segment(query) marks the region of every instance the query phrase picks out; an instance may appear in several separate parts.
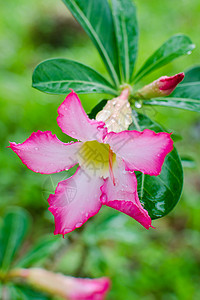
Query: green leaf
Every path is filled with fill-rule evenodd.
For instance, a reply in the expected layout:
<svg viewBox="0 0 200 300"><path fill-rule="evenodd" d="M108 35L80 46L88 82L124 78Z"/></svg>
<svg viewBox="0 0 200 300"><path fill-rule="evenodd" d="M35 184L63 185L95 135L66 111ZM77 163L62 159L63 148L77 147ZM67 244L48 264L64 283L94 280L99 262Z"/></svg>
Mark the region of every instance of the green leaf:
<svg viewBox="0 0 200 300"><path fill-rule="evenodd" d="M152 99L142 102L146 105L166 106L169 107L178 108L193 111L200 112L200 101L198 100L191 99L175 98L169 97L171 98L163 97L165 98L160 98Z"/></svg>
<svg viewBox="0 0 200 300"><path fill-rule="evenodd" d="M174 147L173 151L168 154L163 165L161 173L159 176L153 176L145 175L140 172L136 172L137 179L138 183L138 193L140 201L144 204L145 209L148 211L151 218L154 219L160 218L168 214L175 206L178 202L180 198L182 190L183 184L183 172L181 162L179 156L175 147ZM165 130L159 125L151 120L146 116L133 111L133 119L136 125L132 124L130 125L129 130L133 130L138 128L139 125L140 130L144 130L146 127L156 132L160 132Z"/></svg>
<svg viewBox="0 0 200 300"><path fill-rule="evenodd" d="M106 66L108 71L116 86L119 86L119 75L118 60L116 48L116 41L113 22L111 11L107 0L92 0L88 1L82 0L62 0L86 32L93 42L100 54Z"/></svg>
<svg viewBox="0 0 200 300"><path fill-rule="evenodd" d="M108 100L104 99L100 101L92 110L88 115L90 119L95 119L98 112L102 110L103 110L103 108L106 104Z"/></svg>
<svg viewBox="0 0 200 300"><path fill-rule="evenodd" d="M18 296L17 298L12 298L10 299L21 300L50 300L51 298L45 294L45 293L34 290L33 289L29 287L24 285L24 286L18 284L13 287L15 290L15 295L19 295Z"/></svg>
<svg viewBox="0 0 200 300"><path fill-rule="evenodd" d="M156 51L149 57L142 67L138 72L135 77L135 83L142 79L145 76L151 72L161 67L179 57L186 54L190 54L191 52L195 47L195 46L192 42L189 37L185 36L186 35L178 34L180 35L175 35L173 36L169 39Z"/></svg>
<svg viewBox="0 0 200 300"><path fill-rule="evenodd" d="M27 232L29 228L30 222L30 218L27 212L24 210L20 208L14 208L7 213L4 218L3 225L1 228L0 233L1 256L0 257L0 268L4 271L9 269L11 263L22 243Z"/></svg>
<svg viewBox="0 0 200 300"><path fill-rule="evenodd" d="M181 84L187 83L190 82L197 82L195 81L199 82L198 81L200 82L200 66L196 66L191 68L185 72L185 77Z"/></svg>
<svg viewBox="0 0 200 300"><path fill-rule="evenodd" d="M117 40L118 47L118 51L120 59L122 75L124 82L129 83L131 79L137 55L138 45L138 27L136 15L136 8L132 1L133 0L112 0L112 10Z"/></svg>
<svg viewBox="0 0 200 300"><path fill-rule="evenodd" d="M56 237L46 237L41 240L21 258L17 264L15 264L15 267L26 268L30 267L42 260L42 259L47 258L54 253L59 249L62 244L63 246L63 240L55 238Z"/></svg>
<svg viewBox="0 0 200 300"><path fill-rule="evenodd" d="M177 86L173 93L168 97L172 98L178 98L189 99L193 99L200 100L200 81L198 82L191 82L182 84ZM200 104L200 101L199 102Z"/></svg>
<svg viewBox="0 0 200 300"><path fill-rule="evenodd" d="M43 62L38 65L35 69L33 73L32 82L33 87L39 90L47 93L56 94L69 94L69 88L73 89L76 93L105 93L110 94L117 95L117 92L113 86L103 77L93 69L83 64L73 61L65 59L51 59Z"/></svg>
<svg viewBox="0 0 200 300"><path fill-rule="evenodd" d="M169 96L167 97L161 97L144 101L143 100L143 104L148 105L154 105L165 106L184 109L193 111L200 112L200 82L188 82L190 83L186 83L178 85L174 92Z"/></svg>
<svg viewBox="0 0 200 300"><path fill-rule="evenodd" d="M197 166L196 162L191 157L185 156L181 156L181 160L183 167L193 169L195 169Z"/></svg>

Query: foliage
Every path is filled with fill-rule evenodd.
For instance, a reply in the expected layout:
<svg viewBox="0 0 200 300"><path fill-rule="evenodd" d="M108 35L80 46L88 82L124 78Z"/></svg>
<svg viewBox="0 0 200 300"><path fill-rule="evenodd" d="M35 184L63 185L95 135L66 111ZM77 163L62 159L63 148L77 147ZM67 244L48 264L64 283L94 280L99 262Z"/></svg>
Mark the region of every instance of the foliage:
<svg viewBox="0 0 200 300"><path fill-rule="evenodd" d="M7 297L17 299L49 299L48 297L22 285L20 286L10 275L12 273L12 269L19 268L17 267L24 268L31 267L36 265L42 261L46 260L57 251L63 245L63 241L56 238L49 237L47 238L45 237L34 246L21 256L16 259L18 253L27 235L30 224L30 217L28 213L24 210L20 208L11 208L5 215L2 224L0 228L0 255L1 253L0 262L0 284L3 284L2 289L6 291Z"/></svg>

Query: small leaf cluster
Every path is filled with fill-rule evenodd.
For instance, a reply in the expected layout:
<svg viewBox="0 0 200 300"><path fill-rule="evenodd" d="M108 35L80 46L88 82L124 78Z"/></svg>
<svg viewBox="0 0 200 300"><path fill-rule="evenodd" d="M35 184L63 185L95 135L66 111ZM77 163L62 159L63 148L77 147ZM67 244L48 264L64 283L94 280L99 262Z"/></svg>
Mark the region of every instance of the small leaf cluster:
<svg viewBox="0 0 200 300"><path fill-rule="evenodd" d="M31 222L31 218L27 211L19 207L11 208L6 213L0 225L0 298L3 299L28 300L32 299L49 300L49 296L41 292L36 291L24 283L17 281L17 278L13 278L11 270L34 267L45 263L49 257L53 255L63 244L64 241L56 238L52 239L52 237L44 237L37 242L36 244L25 251L23 245L26 244L25 239L30 232Z"/></svg>

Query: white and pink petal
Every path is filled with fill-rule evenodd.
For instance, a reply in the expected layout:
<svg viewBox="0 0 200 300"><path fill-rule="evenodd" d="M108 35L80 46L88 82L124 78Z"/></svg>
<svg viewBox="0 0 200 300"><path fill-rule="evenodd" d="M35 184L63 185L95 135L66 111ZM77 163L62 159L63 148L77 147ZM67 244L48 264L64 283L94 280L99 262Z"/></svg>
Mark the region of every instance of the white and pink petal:
<svg viewBox="0 0 200 300"><path fill-rule="evenodd" d="M101 142L107 131L104 127L105 123L101 121L93 120L89 119L82 106L81 102L76 93L72 91L66 98L63 102L58 109L58 116L57 121L59 126L64 133L74 138L84 142L89 141L97 140Z"/></svg>
<svg viewBox="0 0 200 300"><path fill-rule="evenodd" d="M38 131L32 134L27 140L20 144L17 144L13 142L10 142L10 147L19 157L26 166L34 172L38 172L44 174L49 174L59 172L70 168L74 166L77 162L76 158L76 154L79 150L82 144L83 143L78 142L74 143L65 143L61 142L58 138L49 131L41 132L43 131Z"/></svg>
<svg viewBox="0 0 200 300"><path fill-rule="evenodd" d="M107 134L105 138L105 142L109 144L112 150L120 157L125 161L126 165L126 169L132 171L140 171L145 174L154 175L156 176L160 174L162 166L164 162L166 155L173 150L173 141L170 134L164 132L156 133L153 130L146 129L141 132L133 130L134 131L126 131L118 133L111 132Z"/></svg>
<svg viewBox="0 0 200 300"><path fill-rule="evenodd" d="M102 205L100 201L101 192L100 188L104 182L100 177L94 176L92 177L79 167L74 175L66 180L60 182L57 187L54 194L50 194L48 201L50 205L49 209L54 216L55 220L55 229L54 234L60 234L64 235L72 231L77 228L81 227L88 219L98 213Z"/></svg>
<svg viewBox="0 0 200 300"><path fill-rule="evenodd" d="M114 183L110 177L105 180L104 184L101 188L102 193L101 200L102 204L113 208L119 211L124 213L133 218L137 221L148 230L151 226L151 219L147 211L144 209L139 200L137 190L137 180L135 174L129 172L125 170L125 166L123 160L118 160L113 170L114 179Z"/></svg>

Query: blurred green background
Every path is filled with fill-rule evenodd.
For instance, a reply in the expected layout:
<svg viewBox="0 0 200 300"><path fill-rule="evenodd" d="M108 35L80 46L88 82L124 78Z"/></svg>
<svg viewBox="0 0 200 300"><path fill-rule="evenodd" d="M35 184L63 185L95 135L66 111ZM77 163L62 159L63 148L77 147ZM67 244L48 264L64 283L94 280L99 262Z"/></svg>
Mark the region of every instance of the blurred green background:
<svg viewBox="0 0 200 300"><path fill-rule="evenodd" d="M113 286L107 299L146 300L192 300L200 299L200 186L200 119L197 113L175 109L146 107L145 113L172 131L181 135L183 139L176 144L180 154L189 156L195 159L197 165L196 169L185 169L185 182L182 198L174 210L168 217L152 222L156 229L147 231L129 217L106 208L102 209L100 213L85 225L82 231L77 230L66 237L66 246L46 268L52 268L57 271L72 275L89 277L110 276ZM26 208L32 216L34 224L29 240L31 245L45 233L53 237L54 224L52 216L48 210L47 198L49 193L54 191L57 181L65 177L64 173L52 176L36 174L26 168L12 151L6 148L9 141L22 142L35 130L52 130L63 142L68 140L56 124L57 108L65 97L44 94L31 88L31 78L34 67L40 62L48 58L61 57L77 60L91 66L107 77L106 71L96 50L89 39L72 17L62 2L53 0L20 0L16 1L8 0L1 3L0 18L0 132L0 219L7 207L15 205ZM174 33L187 33L197 47L190 56L180 58L147 77L144 83L148 83L162 75L172 75L200 63L200 4L199 0L135 0L138 10L140 32L138 68L149 55ZM95 94L80 96L87 113L103 97Z"/></svg>

